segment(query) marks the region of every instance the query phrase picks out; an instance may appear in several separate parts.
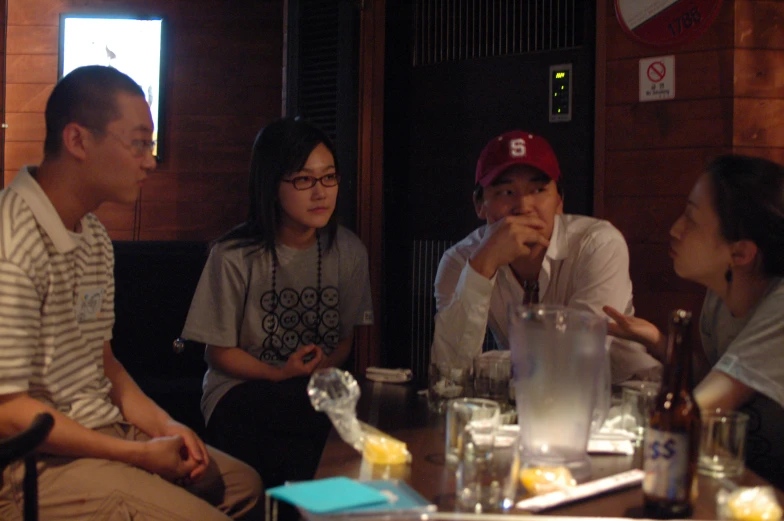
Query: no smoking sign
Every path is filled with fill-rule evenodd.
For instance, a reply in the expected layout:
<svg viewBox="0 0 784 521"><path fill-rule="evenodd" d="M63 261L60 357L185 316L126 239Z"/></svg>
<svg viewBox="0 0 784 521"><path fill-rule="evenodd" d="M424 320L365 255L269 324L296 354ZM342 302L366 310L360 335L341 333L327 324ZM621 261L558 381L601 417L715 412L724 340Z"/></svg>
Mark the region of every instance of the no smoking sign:
<svg viewBox="0 0 784 521"><path fill-rule="evenodd" d="M675 98L675 76L674 55L667 56L641 59L639 63L639 99L641 102L671 99Z"/></svg>

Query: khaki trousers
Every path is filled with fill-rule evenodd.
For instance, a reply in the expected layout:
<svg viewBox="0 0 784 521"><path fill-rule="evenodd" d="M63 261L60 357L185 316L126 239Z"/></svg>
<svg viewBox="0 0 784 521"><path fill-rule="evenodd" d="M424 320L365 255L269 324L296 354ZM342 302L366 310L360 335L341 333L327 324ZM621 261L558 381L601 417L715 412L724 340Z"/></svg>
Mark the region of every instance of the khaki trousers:
<svg viewBox="0 0 784 521"><path fill-rule="evenodd" d="M227 521L232 518L263 519L262 485L259 476L251 467L216 449L209 447L210 463L206 474L198 483L184 488L139 468L113 461L89 458L67 458L43 454L38 457L39 517L41 521L58 520L123 521ZM24 472L24 462L15 462L4 470L0 488L0 521L21 521L23 517L23 497L22 484ZM128 423L117 423L97 430L105 434L130 440L148 440L149 436Z"/></svg>

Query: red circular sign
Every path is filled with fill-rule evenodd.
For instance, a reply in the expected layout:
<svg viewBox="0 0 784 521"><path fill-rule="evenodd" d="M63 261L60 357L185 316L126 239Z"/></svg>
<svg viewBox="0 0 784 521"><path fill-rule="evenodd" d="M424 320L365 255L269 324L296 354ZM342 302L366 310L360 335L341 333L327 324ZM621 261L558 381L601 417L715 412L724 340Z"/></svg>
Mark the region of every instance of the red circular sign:
<svg viewBox="0 0 784 521"><path fill-rule="evenodd" d="M647 70L647 76L650 81L655 83L659 82L663 80L666 74L666 67L661 61L657 61L650 64Z"/></svg>
<svg viewBox="0 0 784 521"><path fill-rule="evenodd" d="M685 43L694 39L705 31L717 16L721 5L721 0L614 0L617 19L625 32L635 39L645 44L657 47L671 47Z"/></svg>

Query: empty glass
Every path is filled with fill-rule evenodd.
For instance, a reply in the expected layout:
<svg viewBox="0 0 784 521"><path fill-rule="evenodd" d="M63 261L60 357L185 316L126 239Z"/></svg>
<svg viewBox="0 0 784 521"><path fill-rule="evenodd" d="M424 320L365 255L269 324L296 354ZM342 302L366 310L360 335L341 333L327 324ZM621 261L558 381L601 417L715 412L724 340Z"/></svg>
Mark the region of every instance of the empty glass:
<svg viewBox="0 0 784 521"><path fill-rule="evenodd" d="M491 351L475 358L473 363L474 369L474 393L476 397L485 398L497 401L504 408L509 402L509 393L511 373L511 360L508 351Z"/></svg>
<svg viewBox="0 0 784 521"><path fill-rule="evenodd" d="M442 414L446 411L446 407L449 400L465 396L470 384L470 368L458 368L445 364L431 363L429 368L428 399L428 404L431 411Z"/></svg>
<svg viewBox="0 0 784 521"><path fill-rule="evenodd" d="M530 307L513 305L509 309L509 337L513 363L520 438L521 462L528 466L564 466L570 470L575 479L580 480L590 476L590 463L586 451L592 423L597 423L595 411L598 402L606 401L602 408L609 406L609 397L605 397L607 360L606 341L606 320L592 313L557 306L539 305Z"/></svg>
<svg viewBox="0 0 784 521"><path fill-rule="evenodd" d="M749 417L746 413L737 411L716 409L709 412L702 412L702 427L698 466L698 472L706 476L735 478L743 474L745 467L745 446Z"/></svg>

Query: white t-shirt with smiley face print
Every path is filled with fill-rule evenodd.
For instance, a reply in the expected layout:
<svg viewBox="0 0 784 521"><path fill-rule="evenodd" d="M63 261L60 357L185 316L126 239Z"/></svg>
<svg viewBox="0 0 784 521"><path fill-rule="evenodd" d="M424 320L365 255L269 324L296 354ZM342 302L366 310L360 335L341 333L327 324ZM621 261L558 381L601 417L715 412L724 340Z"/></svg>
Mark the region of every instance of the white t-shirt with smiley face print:
<svg viewBox="0 0 784 521"><path fill-rule="evenodd" d="M352 335L354 326L373 324L367 252L357 235L340 226L333 245L328 251L324 237L307 249L300 250L281 245L277 248L279 266L273 267L272 256L256 247L230 248L230 242L218 243L211 251L195 293L182 334L183 338L221 347L238 347L270 365L282 366L298 348L311 344L319 345L327 355L333 351L340 340ZM205 375L203 386L202 411L207 422L219 400L233 387L244 381L211 367Z"/></svg>

